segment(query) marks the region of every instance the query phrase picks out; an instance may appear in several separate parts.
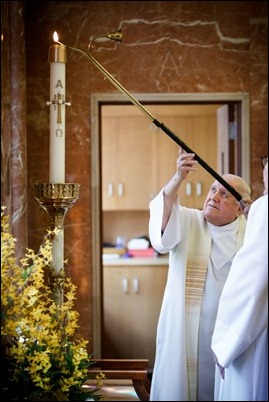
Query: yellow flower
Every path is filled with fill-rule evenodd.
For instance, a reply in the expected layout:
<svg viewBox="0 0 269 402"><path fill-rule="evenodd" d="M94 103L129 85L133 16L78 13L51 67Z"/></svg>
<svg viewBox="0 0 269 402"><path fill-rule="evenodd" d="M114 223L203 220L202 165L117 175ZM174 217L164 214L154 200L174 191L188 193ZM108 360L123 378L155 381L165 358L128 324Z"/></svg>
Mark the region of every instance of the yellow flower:
<svg viewBox="0 0 269 402"><path fill-rule="evenodd" d="M46 269L50 273L50 263L52 259L52 248L50 237L54 232L49 231L37 253L28 248L25 255L17 265L15 255L16 241L9 232L9 221L2 206L1 217L1 294L2 302L1 333L13 341L8 346L8 356L12 359L13 375L11 379L19 383L20 399L31 396L33 397L45 391L50 391L58 395L63 395L64 400L76 400L76 394L80 393L83 384L87 380L88 367L93 364L87 350L88 341L74 339L74 335L77 328L79 315L73 308L76 297L76 287L71 281L70 277L64 277L64 289L65 301L59 306L53 300L51 288L46 283ZM98 379L96 389L89 392L89 397L95 401L103 398L95 393L101 387Z"/></svg>

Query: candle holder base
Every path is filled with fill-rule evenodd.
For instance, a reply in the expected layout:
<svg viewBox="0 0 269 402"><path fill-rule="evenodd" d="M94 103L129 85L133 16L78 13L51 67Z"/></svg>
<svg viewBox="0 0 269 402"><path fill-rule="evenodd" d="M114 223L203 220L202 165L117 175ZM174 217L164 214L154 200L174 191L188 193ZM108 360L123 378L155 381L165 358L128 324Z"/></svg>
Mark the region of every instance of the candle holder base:
<svg viewBox="0 0 269 402"><path fill-rule="evenodd" d="M73 205L79 197L79 192L80 184L76 183L35 183L35 197L41 206L48 213L50 220L50 229L55 232L52 237L52 252L53 256L51 266L51 274L49 279L50 285L52 288L54 300L57 304L61 304L63 301L63 291L65 274L64 269L64 244L63 239L64 219L67 212Z"/></svg>
<svg viewBox="0 0 269 402"><path fill-rule="evenodd" d="M35 183L35 197L41 206L48 214L50 218L51 227L52 231L55 228L63 227L64 218L66 213L71 206L75 203L79 196L79 192L80 184L76 183Z"/></svg>

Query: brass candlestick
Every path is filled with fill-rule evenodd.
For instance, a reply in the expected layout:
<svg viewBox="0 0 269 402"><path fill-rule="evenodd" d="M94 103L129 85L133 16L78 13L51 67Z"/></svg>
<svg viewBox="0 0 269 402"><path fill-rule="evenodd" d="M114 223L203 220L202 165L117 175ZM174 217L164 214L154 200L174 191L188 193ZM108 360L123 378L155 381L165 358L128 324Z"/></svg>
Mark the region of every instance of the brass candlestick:
<svg viewBox="0 0 269 402"><path fill-rule="evenodd" d="M56 304L63 304L63 289L65 277L64 262L64 219L67 212L73 205L79 197L79 192L80 184L74 183L35 183L35 197L41 206L46 211L50 218L50 226L51 230L57 229L52 238L52 256L51 271L49 280L53 291L53 297Z"/></svg>

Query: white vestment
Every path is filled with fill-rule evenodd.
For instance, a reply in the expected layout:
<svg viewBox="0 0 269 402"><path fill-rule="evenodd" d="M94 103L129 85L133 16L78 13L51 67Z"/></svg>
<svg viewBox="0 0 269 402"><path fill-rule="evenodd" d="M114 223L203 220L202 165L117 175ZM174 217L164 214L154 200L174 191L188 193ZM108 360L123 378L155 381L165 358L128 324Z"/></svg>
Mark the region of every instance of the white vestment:
<svg viewBox="0 0 269 402"><path fill-rule="evenodd" d="M218 228L208 224L200 210L186 208L175 204L163 235L161 233L161 228L163 212L163 190L150 204L150 213L149 232L151 243L156 250L163 254L169 252L169 270L157 329L156 354L151 387L150 401L192 401L197 400L197 367L201 356L205 362L210 360L211 370L209 386L212 400L214 393L214 365L211 348L211 340L220 294L235 254L242 245L245 225L245 217L239 218L231 224ZM203 332L200 336L207 343L206 347L198 348L199 326L202 322ZM206 362L202 374L206 374L209 369ZM201 320L200 317L201 303L202 307ZM207 317L203 314L208 312Z"/></svg>
<svg viewBox="0 0 269 402"><path fill-rule="evenodd" d="M264 195L252 204L248 216L244 244L234 259L232 267L221 297L214 331L212 339L212 348L221 366L225 368L224 381L221 377L217 366L216 369L215 400L222 401L268 401L268 195Z"/></svg>

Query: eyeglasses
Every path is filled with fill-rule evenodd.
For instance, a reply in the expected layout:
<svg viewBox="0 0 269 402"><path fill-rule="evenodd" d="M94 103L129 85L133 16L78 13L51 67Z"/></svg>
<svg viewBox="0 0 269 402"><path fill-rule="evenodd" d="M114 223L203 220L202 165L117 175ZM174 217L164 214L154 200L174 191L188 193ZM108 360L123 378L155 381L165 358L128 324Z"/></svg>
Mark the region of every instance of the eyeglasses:
<svg viewBox="0 0 269 402"><path fill-rule="evenodd" d="M263 167L265 167L268 162L268 156L262 156L261 158Z"/></svg>

